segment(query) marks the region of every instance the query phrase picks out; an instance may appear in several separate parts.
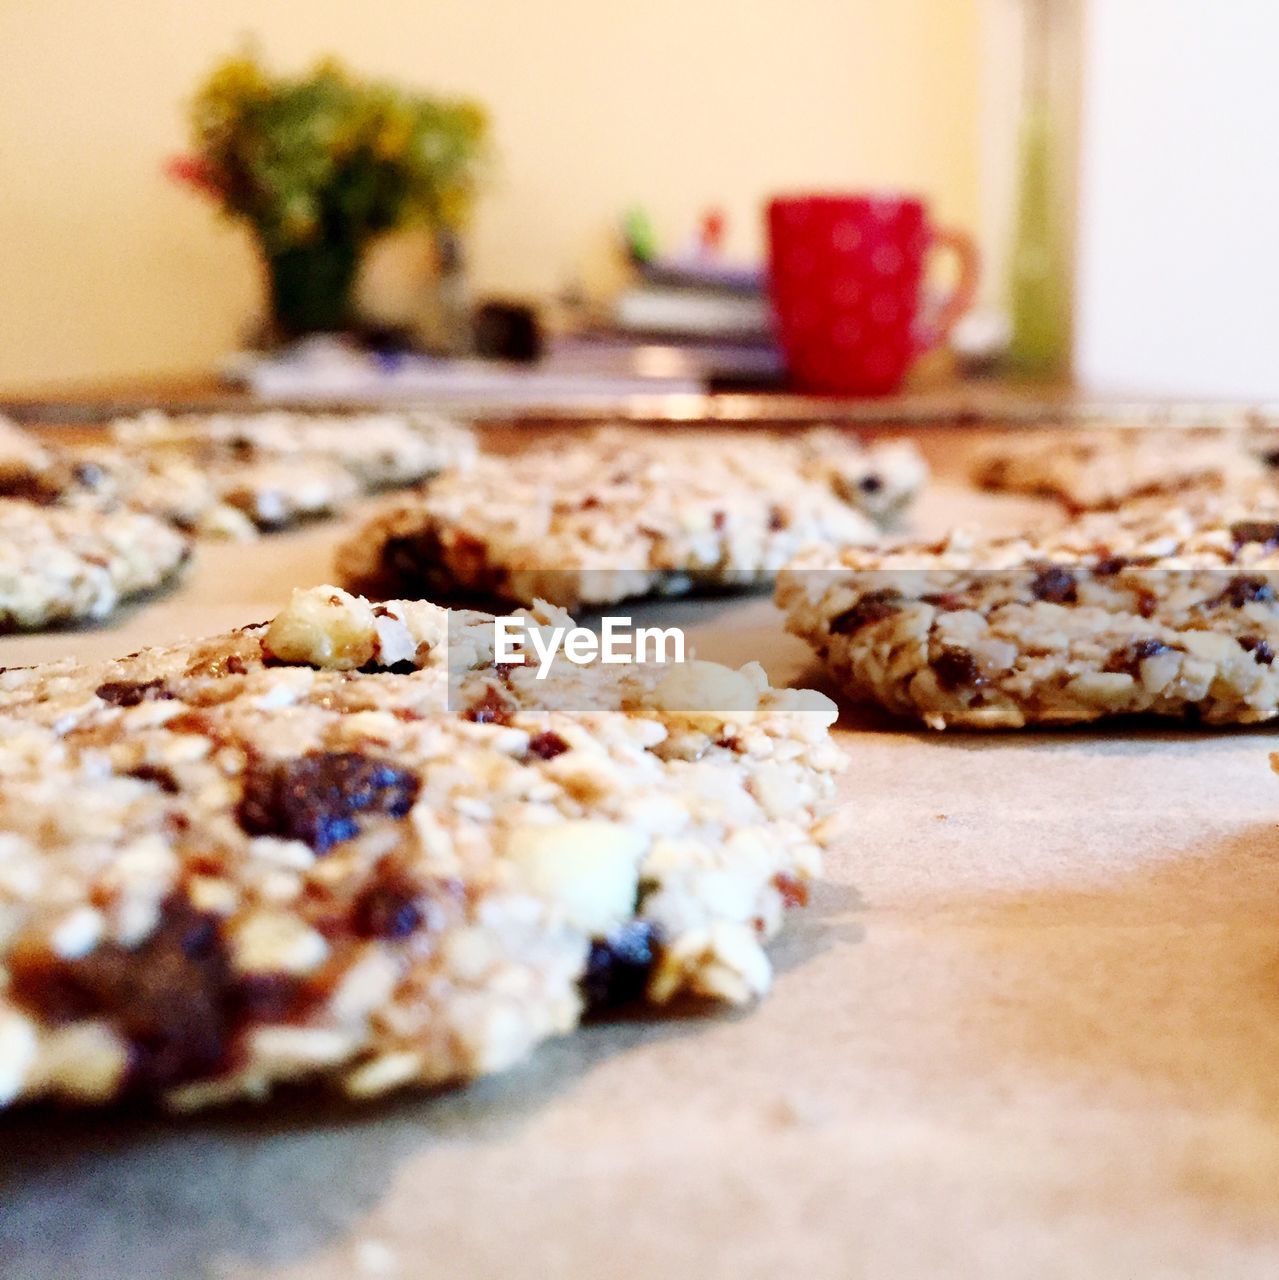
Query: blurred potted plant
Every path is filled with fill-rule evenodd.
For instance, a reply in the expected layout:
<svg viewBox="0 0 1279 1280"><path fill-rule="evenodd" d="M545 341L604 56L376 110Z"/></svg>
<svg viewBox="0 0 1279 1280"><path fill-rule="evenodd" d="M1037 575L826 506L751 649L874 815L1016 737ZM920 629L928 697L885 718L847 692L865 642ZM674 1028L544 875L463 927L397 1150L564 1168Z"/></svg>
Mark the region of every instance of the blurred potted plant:
<svg viewBox="0 0 1279 1280"><path fill-rule="evenodd" d="M220 64L198 90L189 112L194 153L170 161L169 173L214 199L228 217L246 222L255 233L266 268L273 323L278 338L355 328L354 288L362 255L374 237L417 221L449 242L466 221L474 199L488 132L486 112L476 103L411 93L389 84L360 80L329 60L299 78L271 77L253 54L241 54Z"/></svg>

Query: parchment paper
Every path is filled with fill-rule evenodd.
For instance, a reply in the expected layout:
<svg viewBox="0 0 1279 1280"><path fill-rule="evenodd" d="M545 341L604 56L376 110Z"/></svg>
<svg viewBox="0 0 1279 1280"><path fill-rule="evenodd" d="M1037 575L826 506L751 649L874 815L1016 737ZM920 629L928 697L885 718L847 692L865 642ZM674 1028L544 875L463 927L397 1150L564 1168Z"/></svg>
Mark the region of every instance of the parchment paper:
<svg viewBox="0 0 1279 1280"><path fill-rule="evenodd" d="M527 1067L468 1089L357 1108L306 1095L263 1107L192 1117L31 1113L0 1117L0 1275L18 1277L308 1277L695 1277L1168 1276L1275 1277L1279 1268L1279 782L1266 769L1270 732L929 734L849 711L838 732L853 761L845 785L845 831L809 910L797 914L776 949L777 987L758 1009L716 1016L632 1020L588 1029L544 1048ZM271 617L291 585L324 581L339 528L330 524L245 547L206 547L182 590L132 611L112 630L0 640L0 664L111 653ZM774 676L819 679L764 597L636 610L637 617L689 625L702 655L737 662L759 657ZM944 485L929 493L918 521L926 532L965 517L1013 526L1044 511L1033 504L978 497Z"/></svg>

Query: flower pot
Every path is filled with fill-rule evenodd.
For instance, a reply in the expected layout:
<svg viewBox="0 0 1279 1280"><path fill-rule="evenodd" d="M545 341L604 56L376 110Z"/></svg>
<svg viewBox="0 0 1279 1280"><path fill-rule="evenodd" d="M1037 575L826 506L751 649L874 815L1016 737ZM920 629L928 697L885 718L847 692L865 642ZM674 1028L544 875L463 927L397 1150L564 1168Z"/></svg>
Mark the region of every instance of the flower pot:
<svg viewBox="0 0 1279 1280"><path fill-rule="evenodd" d="M355 286L360 258L359 247L353 244L323 242L294 248L267 256L266 260L272 324L277 337L287 339L322 332L343 332L355 327L356 314L354 302Z"/></svg>

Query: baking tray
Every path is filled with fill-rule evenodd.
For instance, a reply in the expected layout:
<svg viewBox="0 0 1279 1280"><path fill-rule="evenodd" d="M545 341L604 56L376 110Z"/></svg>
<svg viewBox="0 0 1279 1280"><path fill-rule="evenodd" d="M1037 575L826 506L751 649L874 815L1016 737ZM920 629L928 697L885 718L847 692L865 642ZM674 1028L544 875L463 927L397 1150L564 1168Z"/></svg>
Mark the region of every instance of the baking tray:
<svg viewBox="0 0 1279 1280"><path fill-rule="evenodd" d="M456 412L469 420L506 425L582 425L606 419L654 426L671 425L790 426L818 421L866 428L940 425L1001 428L1035 425L1079 425L1105 423L1131 429L1154 425L1189 427L1247 421L1274 423L1279 419L1279 403L1136 401L1112 398L1089 399L1071 391L997 382L977 382L879 399L858 399L778 393L653 394L589 399L543 404L451 405L447 402L312 400L256 402L241 392L216 391L156 397L155 393L0 399L0 414L23 424L93 425L158 407L177 414L284 410L365 413L416 407Z"/></svg>

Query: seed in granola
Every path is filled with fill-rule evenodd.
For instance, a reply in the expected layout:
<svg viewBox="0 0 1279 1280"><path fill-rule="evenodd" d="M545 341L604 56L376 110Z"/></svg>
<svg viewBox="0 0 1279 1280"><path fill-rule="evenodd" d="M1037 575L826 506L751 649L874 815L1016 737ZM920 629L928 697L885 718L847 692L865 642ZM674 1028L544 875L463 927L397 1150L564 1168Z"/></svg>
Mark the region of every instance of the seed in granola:
<svg viewBox="0 0 1279 1280"><path fill-rule="evenodd" d="M949 692L964 688L978 687L986 682L986 678L982 673L974 656L966 650L955 648L949 648L943 650L930 664L942 689Z"/></svg>
<svg viewBox="0 0 1279 1280"><path fill-rule="evenodd" d="M1269 666L1274 662L1275 652L1269 642L1260 636L1249 635L1240 638L1239 643L1244 650L1252 653L1254 661L1260 665Z"/></svg>
<svg viewBox="0 0 1279 1280"><path fill-rule="evenodd" d="M779 531L787 527L788 521L786 513L780 506L773 505L769 507L768 516L768 529L774 532Z"/></svg>
<svg viewBox="0 0 1279 1280"><path fill-rule="evenodd" d="M878 474L870 473L860 478L858 484L858 488L864 493L868 495L878 493L884 486L884 481Z"/></svg>
<svg viewBox="0 0 1279 1280"><path fill-rule="evenodd" d="M862 596L854 606L836 615L830 620L829 629L832 634L851 635L872 624L892 616L902 609L902 596L900 591L891 588L873 591Z"/></svg>
<svg viewBox="0 0 1279 1280"><path fill-rule="evenodd" d="M132 707L145 701L171 699L175 696L163 679L159 678L147 681L110 681L99 685L95 691L97 697L110 704L122 707Z"/></svg>
<svg viewBox="0 0 1279 1280"><path fill-rule="evenodd" d="M1133 642L1124 648L1113 652L1103 669L1108 672L1128 674L1135 677L1139 674L1141 663L1148 658L1171 651L1171 646L1154 637L1147 637Z"/></svg>
<svg viewBox="0 0 1279 1280"><path fill-rule="evenodd" d="M550 760L570 749L569 744L562 736L550 729L539 733L530 738L528 748L530 754L544 760Z"/></svg>
<svg viewBox="0 0 1279 1280"><path fill-rule="evenodd" d="M358 815L406 816L418 796L420 781L414 774L385 761L355 752L315 752L284 761L250 761L245 773L243 794L237 810L237 820L249 835L270 835L304 841L316 854L325 853L334 845L355 836L359 831Z"/></svg>
<svg viewBox="0 0 1279 1280"><path fill-rule="evenodd" d="M579 983L587 1015L614 1009L641 998L657 958L658 936L654 925L647 921L635 920L626 924L608 938L592 940L585 968Z"/></svg>
<svg viewBox="0 0 1279 1280"><path fill-rule="evenodd" d="M1077 579L1073 573L1059 565L1045 565L1038 568L1031 585L1031 593L1039 600L1057 604L1073 603L1077 602Z"/></svg>
<svg viewBox="0 0 1279 1280"><path fill-rule="evenodd" d="M1228 604L1232 607L1238 609L1249 603L1269 603L1275 599L1274 588L1266 578L1254 575L1240 575L1232 578L1220 596L1208 602L1210 604Z"/></svg>

